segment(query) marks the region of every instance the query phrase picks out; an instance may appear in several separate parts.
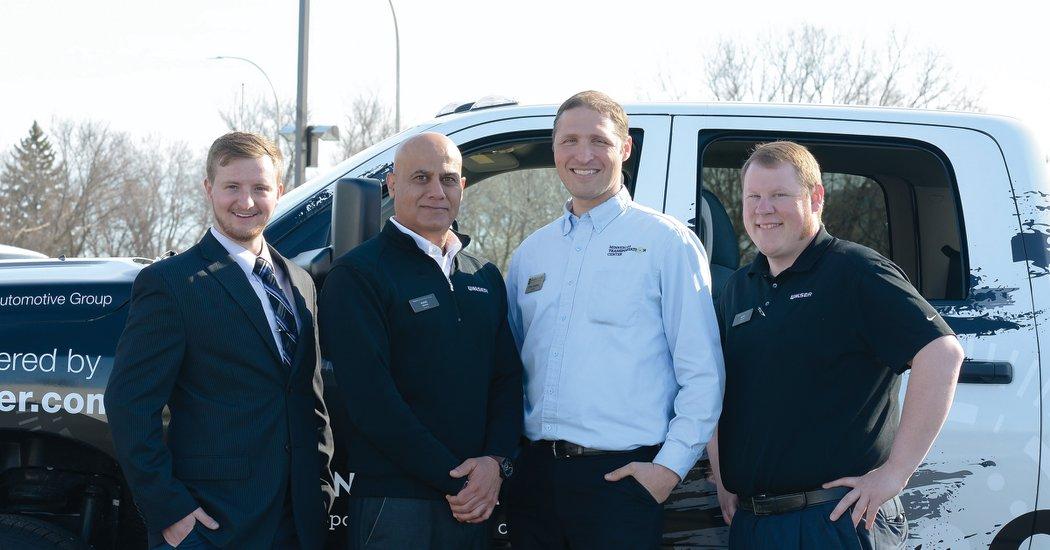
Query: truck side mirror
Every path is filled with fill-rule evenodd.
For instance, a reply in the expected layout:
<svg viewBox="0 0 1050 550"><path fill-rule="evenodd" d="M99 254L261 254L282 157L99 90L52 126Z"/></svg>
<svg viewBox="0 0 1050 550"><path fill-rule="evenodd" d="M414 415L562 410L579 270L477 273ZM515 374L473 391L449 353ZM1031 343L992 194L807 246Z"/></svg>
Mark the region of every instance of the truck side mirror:
<svg viewBox="0 0 1050 550"><path fill-rule="evenodd" d="M353 248L374 236L380 231L380 217L382 190L382 184L379 180L364 178L342 178L335 183L331 225L332 259L337 259Z"/></svg>
<svg viewBox="0 0 1050 550"><path fill-rule="evenodd" d="M331 245L325 248L306 251L291 259L310 273L318 287L320 287L333 261L379 232L382 190L382 185L379 180L364 178L342 178L334 183L331 216Z"/></svg>

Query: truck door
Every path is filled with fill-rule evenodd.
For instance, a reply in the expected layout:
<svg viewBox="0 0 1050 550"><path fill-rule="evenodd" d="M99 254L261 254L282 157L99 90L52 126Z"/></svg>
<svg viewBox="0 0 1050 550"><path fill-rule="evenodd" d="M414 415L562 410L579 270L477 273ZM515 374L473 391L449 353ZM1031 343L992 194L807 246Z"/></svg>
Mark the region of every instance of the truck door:
<svg viewBox="0 0 1050 550"><path fill-rule="evenodd" d="M898 264L959 336L967 355L952 411L939 437L902 496L908 512L911 544L929 548L987 548L1003 525L1034 510L1039 460L1040 383L1032 300L1026 263L1013 261L1009 241L1018 232L1019 222L1004 161L995 140L983 133L958 127L782 117L682 116L674 118L665 212L691 223L711 252L712 262L730 270L749 262L755 252L741 226L739 169L755 144L778 139L794 140L808 146L821 164L826 192L824 222L831 234L870 246ZM695 481L696 498L686 506L719 510L713 489ZM699 530L683 533L682 540L711 540ZM716 530L724 542L726 529Z"/></svg>

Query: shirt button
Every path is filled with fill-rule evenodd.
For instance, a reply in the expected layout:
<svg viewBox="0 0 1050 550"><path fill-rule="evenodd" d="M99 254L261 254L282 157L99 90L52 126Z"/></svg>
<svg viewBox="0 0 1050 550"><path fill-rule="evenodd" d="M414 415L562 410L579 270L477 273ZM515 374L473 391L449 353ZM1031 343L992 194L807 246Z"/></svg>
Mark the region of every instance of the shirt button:
<svg viewBox="0 0 1050 550"><path fill-rule="evenodd" d="M553 355L554 357L558 357L559 356L559 352L554 352Z"/></svg>
<svg viewBox="0 0 1050 550"><path fill-rule="evenodd" d="M560 320L564 322L565 320L566 322L567 317L563 315L563 316L560 317Z"/></svg>
<svg viewBox="0 0 1050 550"><path fill-rule="evenodd" d="M576 248L575 246L575 250L578 252L582 251L581 250L581 247L577 246Z"/></svg>
<svg viewBox="0 0 1050 550"><path fill-rule="evenodd" d="M767 300L764 304L765 306L769 306L770 304L769 300L768 302Z"/></svg>
<svg viewBox="0 0 1050 550"><path fill-rule="evenodd" d="M778 283L773 283L772 286L773 288L777 288L778 287Z"/></svg>
<svg viewBox="0 0 1050 550"><path fill-rule="evenodd" d="M543 426L543 430L546 431L550 431L551 429L551 425L547 424L544 424Z"/></svg>
<svg viewBox="0 0 1050 550"><path fill-rule="evenodd" d="M568 286L572 286L574 284L574 280L569 280L567 283Z"/></svg>

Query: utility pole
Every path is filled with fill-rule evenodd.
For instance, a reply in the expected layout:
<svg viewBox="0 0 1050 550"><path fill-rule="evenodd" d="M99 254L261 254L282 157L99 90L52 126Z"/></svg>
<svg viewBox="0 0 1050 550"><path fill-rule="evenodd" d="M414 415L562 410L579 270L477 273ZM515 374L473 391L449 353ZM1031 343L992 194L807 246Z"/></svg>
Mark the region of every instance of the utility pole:
<svg viewBox="0 0 1050 550"><path fill-rule="evenodd" d="M401 128L400 121L400 48L399 33L397 19L392 0L387 0L392 14L395 33L395 51L396 55L395 76L395 133L400 132Z"/></svg>
<svg viewBox="0 0 1050 550"><path fill-rule="evenodd" d="M299 21L298 64L297 97L295 135L293 156L294 170L294 183L293 188L302 184L305 176L305 136L307 120L307 88L308 66L309 26L309 14L310 0L300 0Z"/></svg>

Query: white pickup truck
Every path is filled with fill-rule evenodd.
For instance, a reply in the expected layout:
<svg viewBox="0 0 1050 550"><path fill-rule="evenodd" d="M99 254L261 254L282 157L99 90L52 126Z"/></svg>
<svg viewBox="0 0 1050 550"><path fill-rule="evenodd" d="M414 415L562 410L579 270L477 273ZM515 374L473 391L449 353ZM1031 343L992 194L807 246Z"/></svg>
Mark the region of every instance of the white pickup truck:
<svg viewBox="0 0 1050 550"><path fill-rule="evenodd" d="M967 354L956 399L945 428L904 494L912 545L926 549L1049 547L1050 519L1050 454L1044 434L1043 383L1040 343L1050 304L1050 188L1043 155L1028 132L1013 119L982 115L871 108L729 104L627 104L635 152L624 165L626 182L636 201L674 216L696 229L709 253L716 288L754 253L740 224L739 169L754 143L787 138L808 146L822 165L827 192L825 221L830 233L873 247L899 265L959 336ZM553 167L551 140L554 106L467 105L378 143L284 196L265 235L270 243L322 278L329 260L374 230L392 211L384 194L380 212L342 205L339 181L348 178L382 178L391 168L395 147L410 135L429 130L446 134L461 147L468 186L459 228L476 236L476 252L503 263L520 238L556 215L564 198ZM0 443L0 493L32 497L46 491L11 491L41 468L63 472L65 453L27 453L65 439L80 439L82 452L97 452L119 498L121 481L106 459L112 444L98 439L104 410L70 414L61 422L47 422L25 409L20 389L33 387L37 396L60 384L62 395L104 388L118 333L108 328L93 335L94 379L70 377L47 382L6 371L0 353L0 409ZM705 479L707 462L702 460L668 502L664 543L674 548L724 547L727 534L712 487ZM40 326L23 329L25 322L0 308L0 352L55 352L52 361L68 365L74 348ZM42 278L76 290L79 281L41 276L62 268L50 260L19 260L20 268L0 265L0 294L7 296L9 284L21 284L20 293ZM127 286L139 266L120 260L110 275L81 265L78 272L98 283L124 280L107 315L107 326L118 327L126 313ZM75 514L82 485L69 484L65 525L87 540L106 541L101 520ZM15 505L0 499L0 513L48 519L40 503ZM333 511L331 526L335 541L348 518ZM352 488L350 472L337 471L341 494ZM495 522L493 537L505 545L506 524ZM103 508L93 514L119 522Z"/></svg>

